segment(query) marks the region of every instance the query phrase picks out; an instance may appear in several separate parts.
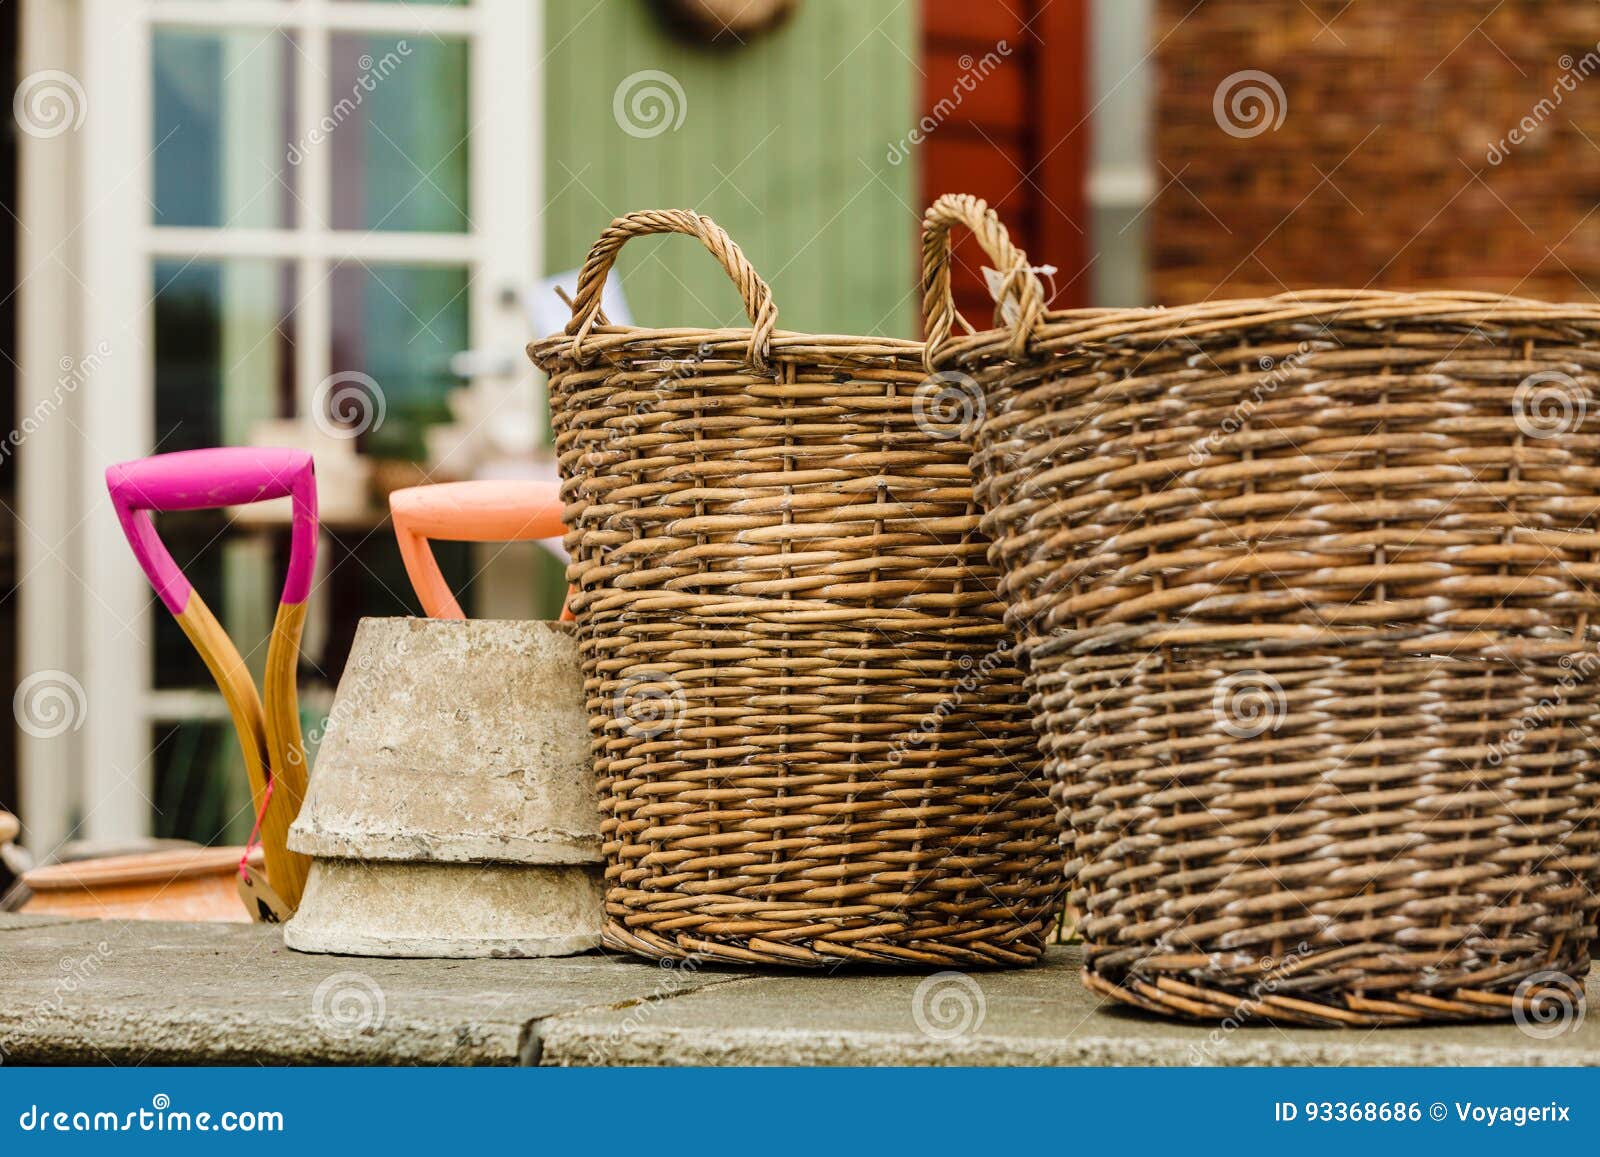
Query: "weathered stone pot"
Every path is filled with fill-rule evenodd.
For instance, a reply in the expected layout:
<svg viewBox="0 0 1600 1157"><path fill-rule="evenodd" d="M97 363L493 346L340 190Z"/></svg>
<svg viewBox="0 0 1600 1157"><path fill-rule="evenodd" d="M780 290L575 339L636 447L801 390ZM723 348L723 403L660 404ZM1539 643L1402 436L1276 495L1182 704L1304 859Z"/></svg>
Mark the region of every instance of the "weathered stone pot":
<svg viewBox="0 0 1600 1157"><path fill-rule="evenodd" d="M569 954L598 946L602 919L600 833L577 646L569 627L556 623L372 618L361 621L289 846L316 858L300 910L284 931L287 945L296 950L386 956L533 956Z"/></svg>
<svg viewBox="0 0 1600 1157"><path fill-rule="evenodd" d="M594 949L600 942L603 902L603 869L597 865L529 865L318 859L313 862L301 908L284 930L287 944L298 951L391 957L533 957L567 955Z"/></svg>

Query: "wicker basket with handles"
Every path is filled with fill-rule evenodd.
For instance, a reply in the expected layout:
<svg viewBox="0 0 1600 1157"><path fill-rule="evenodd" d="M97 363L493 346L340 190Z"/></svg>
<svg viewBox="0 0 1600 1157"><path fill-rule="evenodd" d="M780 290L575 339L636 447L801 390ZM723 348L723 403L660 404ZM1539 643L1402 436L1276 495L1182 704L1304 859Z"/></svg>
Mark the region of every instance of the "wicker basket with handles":
<svg viewBox="0 0 1600 1157"><path fill-rule="evenodd" d="M1600 560L1600 309L1462 293L1321 292L1175 308L1049 312L1038 280L983 201L951 195L928 210L923 240L928 366L965 381L982 410L974 437L976 488L1013 630L1023 650L1086 941L1087 985L1121 1001L1186 1017L1352 1025L1513 1016L1541 1019L1578 1006L1597 912ZM1005 326L956 336L948 283L950 230L970 227L1000 271Z"/></svg>
<svg viewBox="0 0 1600 1157"><path fill-rule="evenodd" d="M1014 966L1035 961L1061 892L1061 855L1023 690L985 556L959 423L924 396L921 344L891 339L782 333L770 290L720 227L692 211L631 213L606 228L582 268L568 331L529 346L530 357L549 374L574 592L607 854L607 943L642 955L790 965ZM678 232L700 240L741 293L751 326L728 329L616 327L600 314L601 289L621 247L636 236Z"/></svg>

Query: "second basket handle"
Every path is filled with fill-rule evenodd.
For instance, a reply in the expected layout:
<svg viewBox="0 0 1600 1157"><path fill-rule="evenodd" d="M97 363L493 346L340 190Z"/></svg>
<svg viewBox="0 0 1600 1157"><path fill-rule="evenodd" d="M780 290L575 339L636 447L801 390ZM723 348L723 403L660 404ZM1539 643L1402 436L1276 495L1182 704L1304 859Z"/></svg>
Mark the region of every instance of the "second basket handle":
<svg viewBox="0 0 1600 1157"><path fill-rule="evenodd" d="M687 210L645 210L615 219L594 244L581 269L572 306L573 316L564 332L572 336L572 357L581 361L582 345L599 318L605 281L622 246L631 238L653 234L676 233L696 237L719 262L737 288L752 326L748 358L753 365L767 366L777 315L770 288L751 266L736 243L709 217Z"/></svg>
<svg viewBox="0 0 1600 1157"><path fill-rule="evenodd" d="M406 571L428 618L461 620L465 617L428 544L428 539L473 542L503 542L560 537L564 531L557 483L528 480L485 480L422 485L393 491L389 496L394 529Z"/></svg>
<svg viewBox="0 0 1600 1157"><path fill-rule="evenodd" d="M1003 277L997 300L1003 304L1008 297L1015 300L1018 314L1010 324L1009 355L1020 358L1045 311L1045 294L1024 252L1013 245L997 214L981 199L967 194L944 194L931 205L924 216L922 240L922 275L925 357L928 368L932 371L958 317L951 288L952 229L960 224L969 228Z"/></svg>

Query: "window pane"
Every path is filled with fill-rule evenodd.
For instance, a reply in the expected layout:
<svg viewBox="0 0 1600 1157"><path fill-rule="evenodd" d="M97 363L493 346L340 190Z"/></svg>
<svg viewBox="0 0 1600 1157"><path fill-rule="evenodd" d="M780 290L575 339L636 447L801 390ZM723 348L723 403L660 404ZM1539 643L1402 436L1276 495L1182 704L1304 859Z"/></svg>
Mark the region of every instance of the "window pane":
<svg viewBox="0 0 1600 1157"><path fill-rule="evenodd" d="M449 369L450 356L468 347L468 273L464 267L398 266L345 262L333 269L330 281L332 304L332 368L335 373L357 371L374 378L382 394L383 419L362 435L362 450L375 456L419 460L425 457L424 431L429 424L448 420L447 392L463 384Z"/></svg>
<svg viewBox="0 0 1600 1157"><path fill-rule="evenodd" d="M288 414L292 406L294 266L274 261L237 259L221 261L158 261L154 267L155 449L162 452L248 442L255 422ZM178 563L247 654L270 626L274 561L280 561L286 544L272 539L225 533L225 517L219 510L163 516L160 529ZM209 688L212 682L202 663L169 615L157 614L152 684L159 688Z"/></svg>
<svg viewBox="0 0 1600 1157"><path fill-rule="evenodd" d="M288 414L293 398L293 306L295 299L295 271L292 263L263 259L161 260L154 263L154 367L158 450L167 451L246 441L255 422Z"/></svg>
<svg viewBox="0 0 1600 1157"><path fill-rule="evenodd" d="M186 721L181 724L160 724L152 729L152 761L154 765L154 835L164 838L190 839L207 844L242 844L248 839L253 819L247 774L231 722Z"/></svg>
<svg viewBox="0 0 1600 1157"><path fill-rule="evenodd" d="M332 39L330 110L321 127L332 151L333 225L337 229L461 232L468 230L468 53L465 41L420 35L405 37L337 33Z"/></svg>
<svg viewBox="0 0 1600 1157"><path fill-rule="evenodd" d="M295 49L290 35L274 30L243 30L218 33L158 27L152 39L154 150L154 221L155 225L268 228L293 225L294 207L290 169Z"/></svg>

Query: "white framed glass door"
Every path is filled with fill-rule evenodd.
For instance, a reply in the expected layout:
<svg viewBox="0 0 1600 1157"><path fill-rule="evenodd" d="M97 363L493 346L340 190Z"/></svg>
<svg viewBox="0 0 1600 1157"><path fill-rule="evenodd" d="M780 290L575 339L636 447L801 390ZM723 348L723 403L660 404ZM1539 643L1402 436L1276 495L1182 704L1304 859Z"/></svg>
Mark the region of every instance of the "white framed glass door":
<svg viewBox="0 0 1600 1157"><path fill-rule="evenodd" d="M36 609L62 618L55 635L74 635L86 710L72 743L24 748L23 798L49 799L63 813L61 782L72 781L77 835L101 840L152 833L167 796L193 794L172 776L232 752L225 711L134 565L103 491L106 465L155 452L246 441L263 420L313 418L326 429L349 431L366 456L421 460L427 426L446 417L452 355L464 349L518 349L527 337L519 296L540 269L538 203L541 107L536 82L541 4L525 0L78 0L78 73L89 107L77 137L81 309L62 337L68 348L111 350L82 390L74 499L36 518L76 523L76 583ZM270 527L245 528L214 514L163 523L181 563L247 653L265 636L279 583L280 546ZM243 776L217 778L240 786L196 821L237 835ZM48 845L70 817L28 817Z"/></svg>

